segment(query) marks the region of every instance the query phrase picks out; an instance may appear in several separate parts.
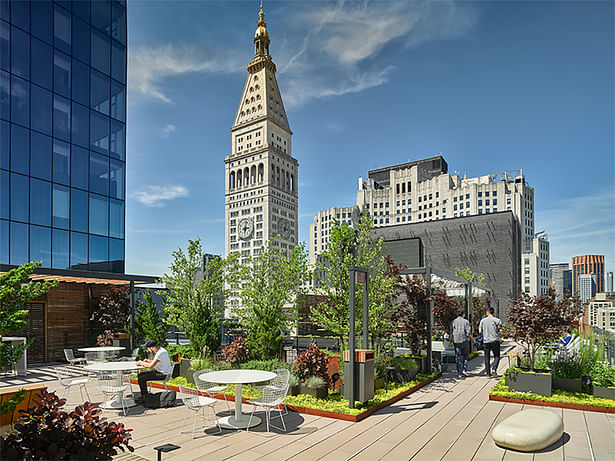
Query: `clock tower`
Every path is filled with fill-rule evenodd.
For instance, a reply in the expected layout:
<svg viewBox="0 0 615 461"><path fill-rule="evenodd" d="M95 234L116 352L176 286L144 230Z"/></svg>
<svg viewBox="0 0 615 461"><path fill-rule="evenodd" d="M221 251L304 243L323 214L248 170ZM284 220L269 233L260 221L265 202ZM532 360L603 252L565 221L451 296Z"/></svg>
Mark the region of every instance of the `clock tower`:
<svg viewBox="0 0 615 461"><path fill-rule="evenodd" d="M276 67L269 53L270 41L261 4L254 40L254 57L248 65L248 76L231 131L231 153L225 157L225 252L227 256L234 252L239 253L244 264L248 255L256 255L272 235L277 237L276 243L284 253L296 246L298 239L298 162L292 155L291 132L275 75Z"/></svg>

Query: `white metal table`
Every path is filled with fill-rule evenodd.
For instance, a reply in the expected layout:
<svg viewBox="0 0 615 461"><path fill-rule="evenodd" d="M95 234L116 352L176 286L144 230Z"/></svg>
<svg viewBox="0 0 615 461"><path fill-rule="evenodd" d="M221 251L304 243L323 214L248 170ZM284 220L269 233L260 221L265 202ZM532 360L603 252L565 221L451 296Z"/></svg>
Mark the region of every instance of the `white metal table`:
<svg viewBox="0 0 615 461"><path fill-rule="evenodd" d="M249 416L242 413L242 385L247 384L268 381L276 377L276 373L259 370L234 369L230 370L215 371L200 375L198 379L219 384L235 384L235 414L230 416L224 417L218 419L218 426L229 429L241 429L248 428ZM253 415L252 421L249 427L253 427L261 423L261 419Z"/></svg>
<svg viewBox="0 0 615 461"><path fill-rule="evenodd" d="M110 371L117 372L119 379L123 379L124 372L137 370L143 368L134 361L124 361L120 362L106 362L91 364L84 367L85 370L99 372ZM122 409L122 400L124 403L124 407L131 407L136 405L136 402L132 399L124 399L123 392L121 392L116 396L116 400L108 401L103 405L103 408Z"/></svg>
<svg viewBox="0 0 615 461"><path fill-rule="evenodd" d="M125 350L125 347L117 346L96 346L94 347L89 347L79 348L78 351L85 352L98 352L99 354L100 359L104 361L105 359L105 352L107 352Z"/></svg>

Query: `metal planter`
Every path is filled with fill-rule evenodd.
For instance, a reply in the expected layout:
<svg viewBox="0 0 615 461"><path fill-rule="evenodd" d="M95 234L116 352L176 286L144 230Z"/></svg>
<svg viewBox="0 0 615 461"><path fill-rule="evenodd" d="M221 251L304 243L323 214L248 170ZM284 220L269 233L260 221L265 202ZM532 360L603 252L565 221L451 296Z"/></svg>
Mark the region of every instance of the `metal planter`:
<svg viewBox="0 0 615 461"><path fill-rule="evenodd" d="M505 382L511 391L524 392L529 392L549 397L552 395L552 377L550 373L545 373L525 372L521 371L513 375L505 377Z"/></svg>

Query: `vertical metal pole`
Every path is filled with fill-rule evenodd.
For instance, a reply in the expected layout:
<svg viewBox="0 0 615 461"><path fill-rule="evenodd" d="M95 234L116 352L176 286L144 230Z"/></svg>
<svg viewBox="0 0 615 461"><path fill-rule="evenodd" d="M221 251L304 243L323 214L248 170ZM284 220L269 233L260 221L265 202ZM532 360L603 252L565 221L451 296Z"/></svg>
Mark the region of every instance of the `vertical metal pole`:
<svg viewBox="0 0 615 461"><path fill-rule="evenodd" d="M472 296L473 286L471 282L466 283L466 317L469 321L471 324L472 320L472 315L473 303Z"/></svg>
<svg viewBox="0 0 615 461"><path fill-rule="evenodd" d="M428 308L427 315L427 373L431 375L432 367L432 345L433 305L432 293L431 276L431 271L428 266L425 270L425 277L429 294L430 300L427 307Z"/></svg>
<svg viewBox="0 0 615 461"><path fill-rule="evenodd" d="M363 348L368 350L369 346L368 342L369 328L368 324L369 316L369 303L368 280L368 273L364 271L363 296Z"/></svg>
<svg viewBox="0 0 615 461"><path fill-rule="evenodd" d="M131 311L130 324L130 350L132 354L134 347L134 337L135 331L134 332L135 323L135 300L134 285L134 281L130 281L130 294L129 299Z"/></svg>
<svg viewBox="0 0 615 461"><path fill-rule="evenodd" d="M349 271L350 276L349 283L349 341L349 371L348 375L349 401L349 408L354 408L354 398L355 394L354 383L355 353L355 276L356 272L353 266Z"/></svg>

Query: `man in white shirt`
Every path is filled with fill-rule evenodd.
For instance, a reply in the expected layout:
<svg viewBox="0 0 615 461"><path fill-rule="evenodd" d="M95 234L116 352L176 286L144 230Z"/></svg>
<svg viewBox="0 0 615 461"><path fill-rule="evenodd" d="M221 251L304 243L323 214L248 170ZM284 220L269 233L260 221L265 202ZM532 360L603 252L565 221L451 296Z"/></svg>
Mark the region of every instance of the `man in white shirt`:
<svg viewBox="0 0 615 461"><path fill-rule="evenodd" d="M162 381L171 371L172 367L168 352L163 347L159 347L155 340L150 340L145 343L144 347L150 352L155 354L152 360L147 359L140 361L136 361L137 365L145 367L138 375L138 382L141 393L141 399L145 400L148 392L147 389L147 381Z"/></svg>

